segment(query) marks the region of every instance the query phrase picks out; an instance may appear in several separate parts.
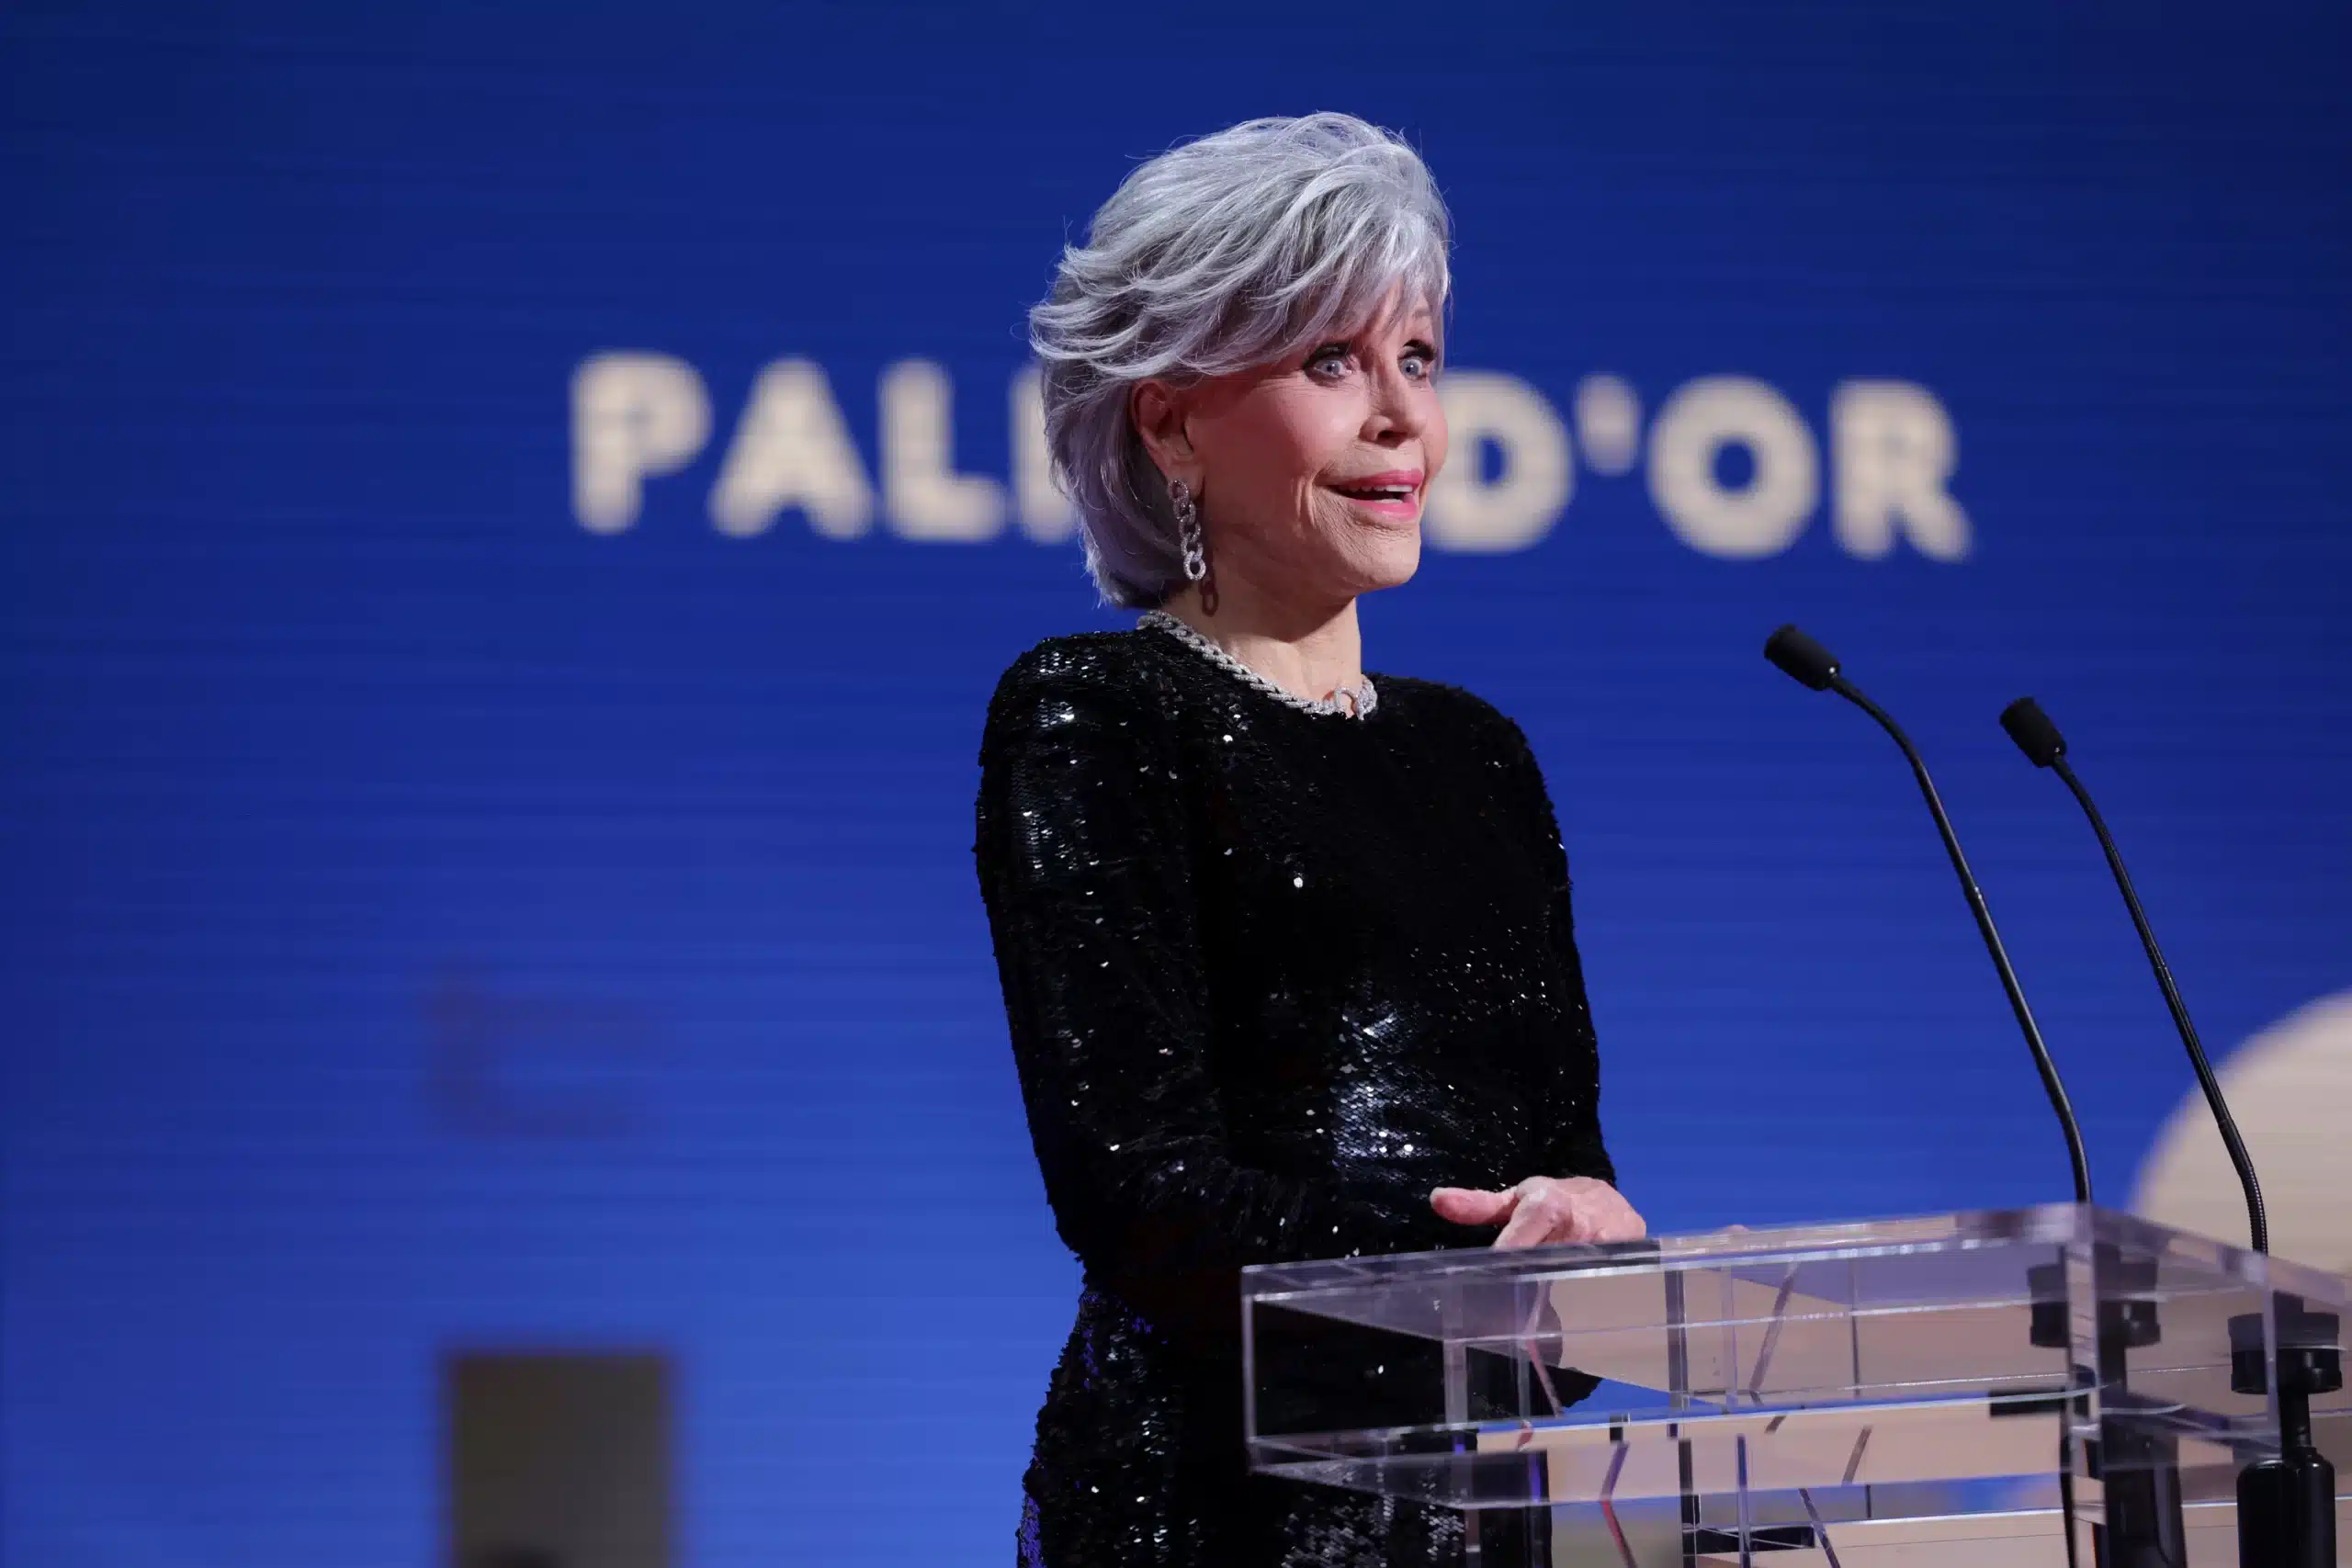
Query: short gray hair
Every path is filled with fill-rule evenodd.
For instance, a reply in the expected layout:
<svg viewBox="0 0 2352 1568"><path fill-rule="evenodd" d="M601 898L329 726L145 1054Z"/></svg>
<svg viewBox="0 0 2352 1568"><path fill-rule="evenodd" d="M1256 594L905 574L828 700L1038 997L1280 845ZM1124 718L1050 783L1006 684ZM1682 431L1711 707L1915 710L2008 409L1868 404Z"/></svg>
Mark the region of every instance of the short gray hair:
<svg viewBox="0 0 2352 1568"><path fill-rule="evenodd" d="M1093 217L1085 246L1066 246L1050 296L1030 311L1031 345L1041 360L1046 436L1057 478L1077 512L1089 570L1106 604L1138 608L1159 604L1184 582L1170 505L1127 412L1132 387L1150 377L1189 381L1271 363L1367 315L1400 283L1442 319L1449 289L1449 217L1423 160L1400 139L1349 114L1256 118L1159 154L1133 170Z"/></svg>

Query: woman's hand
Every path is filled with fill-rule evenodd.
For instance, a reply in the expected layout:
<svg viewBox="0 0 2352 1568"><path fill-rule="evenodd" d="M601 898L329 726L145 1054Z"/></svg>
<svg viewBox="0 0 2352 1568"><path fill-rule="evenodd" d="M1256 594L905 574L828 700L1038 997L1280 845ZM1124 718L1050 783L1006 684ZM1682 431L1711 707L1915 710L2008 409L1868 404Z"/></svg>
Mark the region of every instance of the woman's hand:
<svg viewBox="0 0 2352 1568"><path fill-rule="evenodd" d="M1647 1235L1644 1219L1611 1184L1593 1179L1533 1177L1502 1191L1440 1187L1431 1195L1432 1207L1442 1219L1466 1225L1502 1225L1495 1247L1520 1247L1568 1243L1599 1243L1640 1240Z"/></svg>

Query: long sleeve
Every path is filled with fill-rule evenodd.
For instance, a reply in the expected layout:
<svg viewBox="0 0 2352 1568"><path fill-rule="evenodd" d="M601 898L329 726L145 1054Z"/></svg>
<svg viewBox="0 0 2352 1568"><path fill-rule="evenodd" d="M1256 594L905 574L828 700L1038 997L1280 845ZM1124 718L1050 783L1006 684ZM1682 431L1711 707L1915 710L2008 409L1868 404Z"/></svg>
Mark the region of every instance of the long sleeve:
<svg viewBox="0 0 2352 1568"><path fill-rule="evenodd" d="M1547 892L1547 939L1557 964L1573 1032L1567 1047L1539 1066L1545 1124L1541 1175L1590 1177L1614 1183L1615 1170L1602 1137L1599 1111L1600 1088L1598 1046L1581 962L1575 937L1571 877L1555 813L1537 762L1522 731L1513 721L1497 713L1500 732L1498 764L1530 836Z"/></svg>
<svg viewBox="0 0 2352 1568"><path fill-rule="evenodd" d="M1148 627L1050 637L1016 661L996 689L982 741L975 852L1029 1126L1057 1225L1087 1273L1024 1485L1036 1562L1204 1568L1248 1562L1459 1562L1461 1517L1422 1505L1250 1480L1243 1438L1250 1409L1268 1432L1383 1426L1429 1404L1443 1382L1442 1347L1297 1314L1262 1318L1256 1383L1241 1376L1238 1271L1251 1262L1487 1246L1492 1231L1445 1224L1428 1201L1435 1186L1498 1187L1537 1173L1607 1175L1593 1104L1598 1077L1569 916L1566 868L1540 774L1515 728L1473 694L1437 682L1379 674L1377 708L1363 717L1303 712L1166 632ZM1516 1384L1471 1389L1474 1419L1507 1418L1519 1409ZM1555 1369L1554 1382L1575 1398L1576 1374Z"/></svg>
<svg viewBox="0 0 2352 1568"><path fill-rule="evenodd" d="M991 704L983 744L975 850L1032 1136L1060 1232L1089 1272L1181 1343L1229 1346L1238 1322L1235 1278L1242 1264L1439 1245L1433 1219L1425 1228L1341 1191L1337 1179L1286 1177L1239 1163L1231 1153L1209 1066L1210 995L1199 939L1187 818L1172 746L1158 716L1133 694L1060 664L1050 652L1027 656L1007 673Z"/></svg>

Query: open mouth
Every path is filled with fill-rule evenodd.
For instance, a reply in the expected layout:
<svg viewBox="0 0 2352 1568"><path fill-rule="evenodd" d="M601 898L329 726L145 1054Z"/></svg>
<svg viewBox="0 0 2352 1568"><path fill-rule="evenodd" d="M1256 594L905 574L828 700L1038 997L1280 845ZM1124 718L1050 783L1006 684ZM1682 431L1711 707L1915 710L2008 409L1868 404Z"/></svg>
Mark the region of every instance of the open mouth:
<svg viewBox="0 0 2352 1568"><path fill-rule="evenodd" d="M1388 513L1409 513L1417 504L1425 477L1423 471L1400 469L1365 474L1345 481L1330 483L1328 488L1352 500Z"/></svg>

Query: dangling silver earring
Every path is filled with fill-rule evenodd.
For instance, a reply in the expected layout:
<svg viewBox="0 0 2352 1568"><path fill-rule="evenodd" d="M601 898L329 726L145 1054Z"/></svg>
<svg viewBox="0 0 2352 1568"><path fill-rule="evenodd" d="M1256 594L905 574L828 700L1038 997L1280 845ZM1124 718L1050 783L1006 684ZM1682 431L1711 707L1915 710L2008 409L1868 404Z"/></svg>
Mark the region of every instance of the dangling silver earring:
<svg viewBox="0 0 2352 1568"><path fill-rule="evenodd" d="M1183 573L1188 582L1200 582L1207 574L1204 536L1199 520L1197 504L1187 483L1179 479L1169 480L1168 492L1178 530Z"/></svg>
<svg viewBox="0 0 2352 1568"><path fill-rule="evenodd" d="M1207 558L1204 531L1199 518L1197 503L1189 487L1182 479L1171 479L1169 484L1169 497L1178 525L1180 547L1185 579L1198 587L1202 613L1214 615L1219 603L1216 581Z"/></svg>

